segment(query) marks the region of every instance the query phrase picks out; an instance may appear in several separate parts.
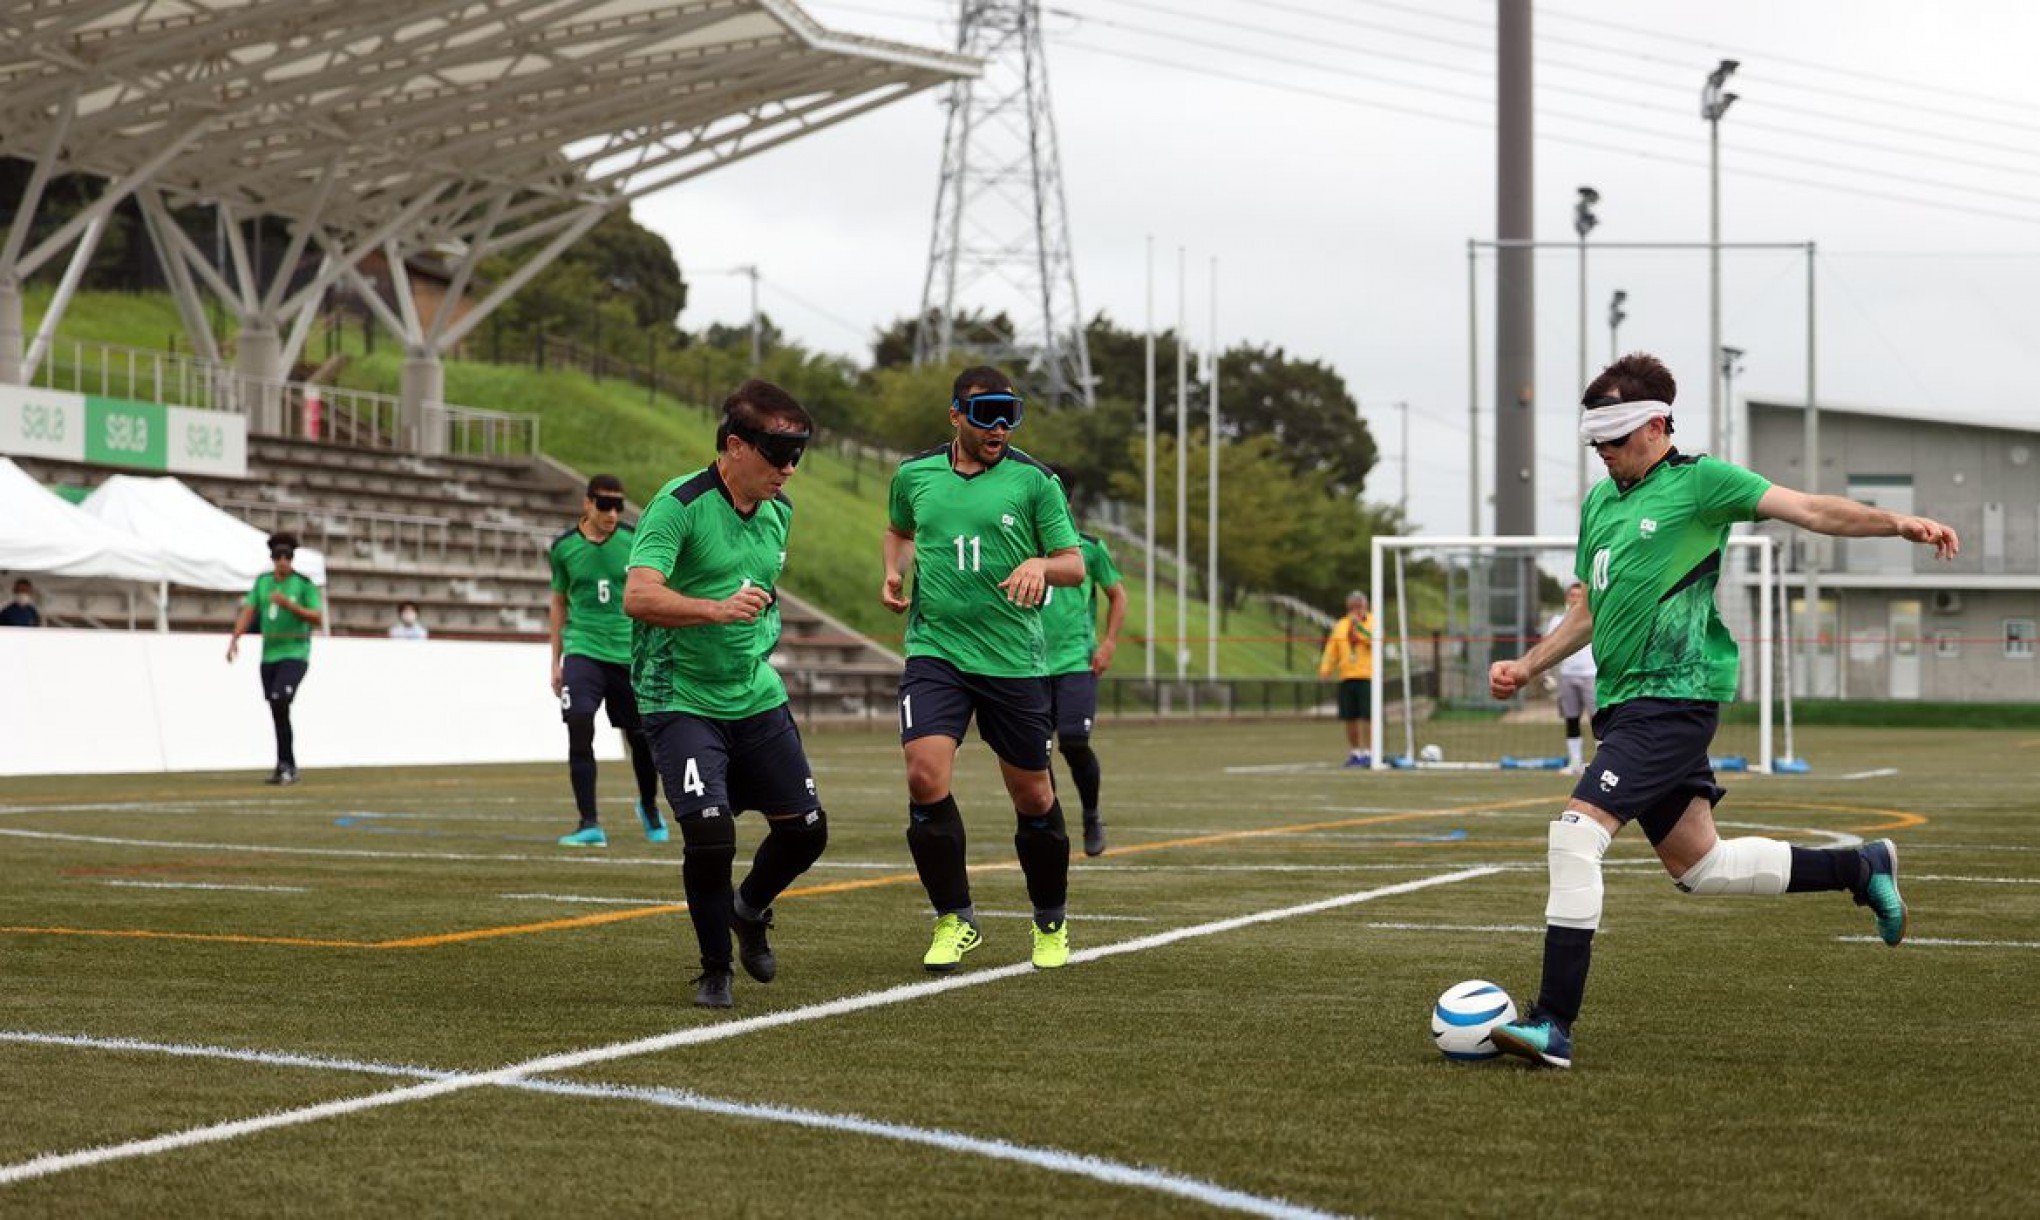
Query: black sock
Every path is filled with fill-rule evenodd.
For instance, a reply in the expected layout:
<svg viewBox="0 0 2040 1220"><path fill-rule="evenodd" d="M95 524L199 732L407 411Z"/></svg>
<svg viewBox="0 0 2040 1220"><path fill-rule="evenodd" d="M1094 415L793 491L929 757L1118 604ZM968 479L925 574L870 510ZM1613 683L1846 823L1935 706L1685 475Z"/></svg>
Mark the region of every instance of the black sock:
<svg viewBox="0 0 2040 1220"><path fill-rule="evenodd" d="M932 905L938 914L964 911L972 906L966 863L966 831L954 798L951 794L929 804L909 804L910 822L906 835L912 857Z"/></svg>
<svg viewBox="0 0 2040 1220"><path fill-rule="evenodd" d="M294 733L290 718L290 702L286 700L272 700L270 705L276 741L278 768L295 768L294 745Z"/></svg>
<svg viewBox="0 0 2040 1220"><path fill-rule="evenodd" d="M658 774L649 741L643 729L627 731L626 736L629 757L635 775L640 800L653 825L657 825L660 820L657 796Z"/></svg>
<svg viewBox="0 0 2040 1220"><path fill-rule="evenodd" d="M1059 745L1067 763L1080 800L1080 808L1087 817L1095 815L1099 805L1102 771L1097 755L1091 747L1089 737L1064 737Z"/></svg>
<svg viewBox="0 0 2040 1220"><path fill-rule="evenodd" d="M1803 892L1857 890L1864 882L1864 867L1860 852L1854 847L1811 849L1794 846L1791 850L1791 864L1787 892Z"/></svg>
<svg viewBox="0 0 2040 1220"><path fill-rule="evenodd" d="M1014 845L1038 922L1051 924L1062 920L1067 902L1067 878L1070 847L1062 808L1058 799L1041 815L1019 814Z"/></svg>
<svg viewBox="0 0 2040 1220"><path fill-rule="evenodd" d="M738 892L744 906L753 913L762 914L785 889L820 857L827 843L827 825L824 811L817 809L806 815L770 821L770 830L757 847L752 865Z"/></svg>
<svg viewBox="0 0 2040 1220"><path fill-rule="evenodd" d="M735 851L735 832L733 820L726 814L710 817L693 816L679 820L684 842L682 874L690 919L695 929L703 970L729 970L731 962L732 876Z"/></svg>
<svg viewBox="0 0 2040 1220"><path fill-rule="evenodd" d="M596 788L597 766L593 749L595 726L593 716L575 716L567 720L569 743L569 774L575 802L583 826L597 823Z"/></svg>
<svg viewBox="0 0 2040 1220"><path fill-rule="evenodd" d="M1540 1014L1557 1020L1569 1028L1576 1019L1583 1002L1584 989L1590 965L1593 930L1547 925L1545 941L1542 980L1536 1007Z"/></svg>

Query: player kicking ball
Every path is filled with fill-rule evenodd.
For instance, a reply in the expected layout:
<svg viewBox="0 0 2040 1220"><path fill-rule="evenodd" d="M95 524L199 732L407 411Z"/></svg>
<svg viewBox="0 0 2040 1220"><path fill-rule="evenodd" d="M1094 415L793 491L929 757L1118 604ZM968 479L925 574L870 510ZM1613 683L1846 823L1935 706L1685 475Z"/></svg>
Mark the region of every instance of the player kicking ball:
<svg viewBox="0 0 2040 1220"><path fill-rule="evenodd" d="M795 399L776 385L755 378L740 385L724 403L713 464L669 481L645 508L630 557L623 607L633 620L632 679L654 757L683 840L682 882L701 958L693 1003L708 1008L732 1007L732 935L743 970L760 984L772 982L778 965L769 941L773 901L820 857L827 843L827 825L783 681L767 659L781 637L775 589L786 555L792 505L782 492L813 434L812 417ZM769 825L742 885L732 888L737 815L746 809L760 811Z"/></svg>
<svg viewBox="0 0 2040 1220"><path fill-rule="evenodd" d="M1843 891L1871 910L1881 939L1896 946L1906 934L1907 910L1898 888L1896 847L1887 839L1859 847L1809 849L1758 836L1720 839L1712 813L1726 791L1716 784L1708 756L1721 704L1737 694L1738 647L1719 617L1714 597L1729 528L1735 522L1771 519L1840 537L1900 536L1952 559L1960 547L1955 531L1939 522L1773 485L1752 471L1706 455L1682 455L1670 443L1675 378L1657 358L1637 352L1613 363L1585 390L1580 432L1609 470L1584 503L1575 570L1588 593L1541 642L1517 660L1495 662L1490 671L1491 694L1506 700L1560 661L1591 642L1598 668L1597 751L1548 834L1549 893L1541 988L1535 1005L1521 1020L1495 1027L1491 1038L1500 1050L1544 1066L1570 1068L1594 936L1602 916L1602 859L1614 836L1628 821L1638 822L1680 891L1701 896Z"/></svg>
<svg viewBox="0 0 2040 1220"><path fill-rule="evenodd" d="M937 919L923 968L937 973L956 969L982 942L967 876L965 827L951 787L955 755L973 718L998 761L1018 821L1013 841L1033 909L1032 964L1041 969L1060 968L1070 959L1066 907L1070 840L1049 769L1054 722L1046 640L1039 610L1049 585L1074 589L1086 576L1063 491L1047 468L1009 444L1025 408L1009 379L996 369L976 366L956 378L950 409L953 441L902 462L891 481L881 601L890 611L908 614L900 701L901 733L910 801L907 841ZM904 590L909 568L915 579L911 600Z"/></svg>

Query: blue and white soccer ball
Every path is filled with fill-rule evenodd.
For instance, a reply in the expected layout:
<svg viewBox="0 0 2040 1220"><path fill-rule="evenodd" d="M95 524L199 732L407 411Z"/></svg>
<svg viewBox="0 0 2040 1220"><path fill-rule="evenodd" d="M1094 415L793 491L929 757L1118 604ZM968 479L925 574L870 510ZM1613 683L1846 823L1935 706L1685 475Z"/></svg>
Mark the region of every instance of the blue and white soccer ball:
<svg viewBox="0 0 2040 1220"><path fill-rule="evenodd" d="M1502 988L1484 980L1470 980L1454 985L1441 995L1434 1006L1431 1021L1433 1037L1439 1049L1449 1060L1490 1060L1500 1054L1489 1035L1495 1026L1515 1021L1518 1014L1514 1002Z"/></svg>

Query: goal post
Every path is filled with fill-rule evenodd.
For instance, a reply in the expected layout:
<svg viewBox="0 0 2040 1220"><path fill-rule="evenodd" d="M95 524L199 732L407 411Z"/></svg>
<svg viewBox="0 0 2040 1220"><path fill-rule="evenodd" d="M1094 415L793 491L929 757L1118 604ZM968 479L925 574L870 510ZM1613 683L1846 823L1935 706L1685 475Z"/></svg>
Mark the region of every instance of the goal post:
<svg viewBox="0 0 2040 1220"><path fill-rule="evenodd" d="M1387 536L1373 539L1369 591L1376 623L1375 676L1371 691L1370 748L1372 767L1429 770L1558 769L1566 764L1563 730L1553 693L1555 671L1508 701L1495 700L1488 694L1487 671L1492 661L1517 657L1544 634L1550 618L1563 610L1563 591L1572 578L1577 540L1570 536ZM1718 769L1772 771L1776 762L1773 728L1780 701L1790 724L1790 688L1774 681L1774 652L1783 646L1775 627L1780 585L1776 538L1753 531L1730 535L1717 590L1718 605L1741 654L1738 703L1748 705L1754 715L1725 715L1713 751Z"/></svg>

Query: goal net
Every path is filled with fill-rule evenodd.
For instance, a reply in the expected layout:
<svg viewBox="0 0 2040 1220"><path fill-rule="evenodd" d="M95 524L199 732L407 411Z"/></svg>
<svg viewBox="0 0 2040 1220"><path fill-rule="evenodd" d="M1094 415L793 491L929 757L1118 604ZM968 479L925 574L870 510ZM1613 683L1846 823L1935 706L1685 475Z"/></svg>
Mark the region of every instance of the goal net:
<svg viewBox="0 0 2040 1220"><path fill-rule="evenodd" d="M1446 537L1400 536L1373 539L1371 600L1376 622L1375 679L1372 690L1371 745L1374 766L1423 770L1562 769L1567 761L1555 668L1509 701L1497 701L1489 695L1489 664L1518 656L1541 637L1564 608L1564 591L1573 579L1576 540L1570 537ZM1740 691L1736 704L1726 705L1712 751L1717 771L1804 769L1774 755L1773 722L1790 723L1790 683L1773 681L1774 652L1782 643L1772 624L1779 602L1775 539L1749 532L1730 536L1717 594L1722 617L1740 647ZM1593 754L1591 708L1582 723L1586 758Z"/></svg>

